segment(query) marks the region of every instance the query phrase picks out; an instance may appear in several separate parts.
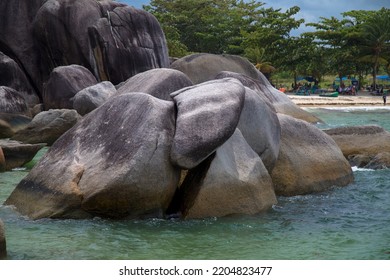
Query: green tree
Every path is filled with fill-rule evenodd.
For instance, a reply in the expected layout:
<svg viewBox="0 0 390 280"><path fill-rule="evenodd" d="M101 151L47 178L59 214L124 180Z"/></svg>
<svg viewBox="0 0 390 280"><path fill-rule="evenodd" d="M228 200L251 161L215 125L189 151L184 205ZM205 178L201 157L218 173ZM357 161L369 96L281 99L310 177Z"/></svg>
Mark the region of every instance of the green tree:
<svg viewBox="0 0 390 280"><path fill-rule="evenodd" d="M365 22L361 24L360 33L359 52L360 50L360 60L364 62L370 63L372 65L373 83L375 88L376 84L376 78L380 65L389 65L390 61L389 59L390 55L390 10L383 8L382 9L370 15Z"/></svg>

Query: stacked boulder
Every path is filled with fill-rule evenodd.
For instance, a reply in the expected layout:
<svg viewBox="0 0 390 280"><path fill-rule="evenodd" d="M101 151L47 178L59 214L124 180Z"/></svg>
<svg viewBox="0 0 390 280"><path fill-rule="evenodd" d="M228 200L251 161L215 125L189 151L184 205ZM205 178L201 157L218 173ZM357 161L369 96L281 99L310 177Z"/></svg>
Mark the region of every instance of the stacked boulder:
<svg viewBox="0 0 390 280"><path fill-rule="evenodd" d="M353 180L352 171L336 144L331 138L311 124L321 121L298 107L284 94L276 90L250 62L242 57L225 55L198 54L179 59L170 66L165 38L159 23L151 14L114 1L34 0L6 0L0 2L0 57L0 70L7 74L0 81L0 131L8 139L0 145L0 152L4 153L5 163L0 154L0 169L9 169L10 151L18 151L22 148L39 149L46 143L52 146L49 150L17 186L6 201L5 205L14 205L19 212L32 218L91 218L96 216L117 219L121 218L166 217L199 218L237 214L250 215L265 211L277 203L276 195L292 195L321 191L335 185L344 186ZM300 138L308 138L308 143L301 145ZM24 144L15 140L33 144Z"/></svg>
<svg viewBox="0 0 390 280"><path fill-rule="evenodd" d="M300 188L303 181L297 180L288 181L289 192L279 194L290 195L320 191L335 185L344 186L353 180L351 169L335 143L331 138L311 124L277 113L272 103L262 91L251 89L235 78L220 78L189 86L190 80L181 72L171 69L158 69L139 74L133 81L142 81L146 76L149 83L135 83L126 83L101 106L86 115L53 144L51 148L24 179L19 184L6 201L6 205L15 205L18 211L33 218L87 218L97 216L115 218L168 217L172 215L187 218L199 218L237 214L253 214L265 211L277 203L275 191L284 188L286 184L280 178L293 176L301 169L299 176L307 177L303 193ZM306 130L305 137L320 144L314 146L306 145L288 146L292 139L297 143L301 133ZM307 176L306 172L318 172L319 168L309 169L316 160L321 163L321 173L332 174L331 178L325 176ZM335 174L335 163L343 167ZM326 159L318 156L327 153ZM163 73L168 79L161 79ZM334 159L328 163L322 160ZM295 134L290 137L291 129Z"/></svg>

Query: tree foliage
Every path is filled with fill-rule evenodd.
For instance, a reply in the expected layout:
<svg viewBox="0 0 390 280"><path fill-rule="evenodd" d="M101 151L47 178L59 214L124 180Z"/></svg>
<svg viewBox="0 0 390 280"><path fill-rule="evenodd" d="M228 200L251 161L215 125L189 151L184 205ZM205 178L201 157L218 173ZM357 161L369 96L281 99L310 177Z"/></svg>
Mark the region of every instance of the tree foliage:
<svg viewBox="0 0 390 280"><path fill-rule="evenodd" d="M282 41L287 39L291 30L298 27L304 20L295 20L294 15L299 12L299 7L294 7L284 12L270 8L264 8L264 3L256 1L230 0L152 0L149 5L143 8L155 15L161 24L167 38L168 46L174 46L170 48L170 55L178 56L176 49L185 50L189 52L203 52L217 54L225 53L242 55L250 49L264 49L267 59L272 58L275 52Z"/></svg>
<svg viewBox="0 0 390 280"><path fill-rule="evenodd" d="M144 6L144 9L155 15L165 32L171 57L181 57L189 53L200 52L219 54L235 54L245 56L260 70L267 74L276 71L287 71L293 74L295 78L299 75L314 76L318 81L326 74L336 74L340 77L357 74L360 78L368 71L372 71L374 78L381 64L390 72L390 14L389 9L384 8L378 11L355 10L343 13L341 19L334 17L321 17L318 22L305 24L315 28L314 32L305 33L297 37L290 36L292 30L297 28L304 23L304 19L296 19L300 8L295 6L285 10L264 7L265 3L252 0L247 1L241 0L151 0L150 5Z"/></svg>

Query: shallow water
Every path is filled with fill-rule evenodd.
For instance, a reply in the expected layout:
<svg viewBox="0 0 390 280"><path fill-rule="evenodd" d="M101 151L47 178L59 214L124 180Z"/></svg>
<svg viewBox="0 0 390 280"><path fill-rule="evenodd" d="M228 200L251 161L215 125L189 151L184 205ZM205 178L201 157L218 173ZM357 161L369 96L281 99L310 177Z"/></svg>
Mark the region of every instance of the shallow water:
<svg viewBox="0 0 390 280"><path fill-rule="evenodd" d="M70 220L54 220L46 219L33 221L19 215L10 207L0 206L0 216L6 226L7 248L10 259L185 259L376 259L390 259L390 170L375 171L354 169L355 183L343 188L336 188L320 194L278 199L279 203L266 213L254 216L240 216L187 221L150 219L141 221L116 221L97 219L84 221ZM359 112L344 112L340 110L309 109L326 122L328 127L373 123L389 128L390 111L380 112L363 110ZM18 182L27 174L28 170L19 170L0 174L0 203L4 202Z"/></svg>

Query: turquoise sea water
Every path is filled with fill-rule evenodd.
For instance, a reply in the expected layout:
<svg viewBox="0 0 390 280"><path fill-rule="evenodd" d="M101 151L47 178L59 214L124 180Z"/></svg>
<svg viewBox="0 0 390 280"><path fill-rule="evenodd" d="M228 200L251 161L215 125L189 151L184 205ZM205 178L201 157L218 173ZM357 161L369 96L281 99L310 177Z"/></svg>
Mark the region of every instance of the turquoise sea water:
<svg viewBox="0 0 390 280"><path fill-rule="evenodd" d="M333 189L319 194L286 198L278 197L278 204L266 213L254 216L240 216L187 221L150 219L141 221L117 221L98 219L80 221L76 220L54 220L46 219L34 221L20 215L9 207L0 206L0 218L5 222L9 259L72 259L76 260L89 259L261 259L296 259L300 260L313 259L390 259L390 170L371 171L355 169L355 183L346 187ZM309 109L327 123L320 127L332 127L347 125L378 124L390 131L390 110L375 110L363 108L353 110L344 108L318 109ZM0 173L0 204L2 204L16 185L27 173L29 169Z"/></svg>

